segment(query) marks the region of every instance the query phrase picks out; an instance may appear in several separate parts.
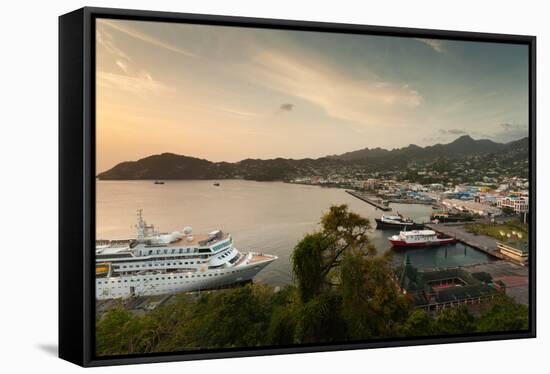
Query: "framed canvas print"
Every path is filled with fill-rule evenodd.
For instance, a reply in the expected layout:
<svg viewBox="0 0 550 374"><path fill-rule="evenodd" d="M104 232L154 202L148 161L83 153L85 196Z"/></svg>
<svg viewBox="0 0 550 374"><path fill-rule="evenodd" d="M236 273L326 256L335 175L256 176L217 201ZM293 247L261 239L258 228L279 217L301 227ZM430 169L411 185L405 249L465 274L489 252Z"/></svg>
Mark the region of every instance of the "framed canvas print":
<svg viewBox="0 0 550 374"><path fill-rule="evenodd" d="M59 18L59 169L59 357L83 366L91 366L535 337L535 37L526 36L94 8L82 8Z"/></svg>

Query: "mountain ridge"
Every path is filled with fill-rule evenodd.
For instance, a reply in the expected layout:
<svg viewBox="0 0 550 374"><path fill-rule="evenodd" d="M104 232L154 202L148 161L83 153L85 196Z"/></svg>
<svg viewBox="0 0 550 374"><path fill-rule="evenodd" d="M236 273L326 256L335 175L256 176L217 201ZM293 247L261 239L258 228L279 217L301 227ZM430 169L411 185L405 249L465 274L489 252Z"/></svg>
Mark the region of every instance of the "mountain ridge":
<svg viewBox="0 0 550 374"><path fill-rule="evenodd" d="M271 159L257 159L249 158L236 162L214 162L204 159L167 152L148 156L135 161L124 161L97 175L99 180L183 179L227 179L232 178L264 181L275 180L286 180L310 172L314 172L323 169L350 167L372 171L388 169L403 168L412 162L428 162L434 159L444 159L455 160L463 158L502 153L507 151L514 151L522 157L527 157L528 143L528 137L505 143L499 143L486 139L475 140L468 135L464 135L447 144L437 144L423 147L413 144L405 147L389 150L378 147L370 149L366 148L337 155L333 155L316 158L288 159L280 157Z"/></svg>

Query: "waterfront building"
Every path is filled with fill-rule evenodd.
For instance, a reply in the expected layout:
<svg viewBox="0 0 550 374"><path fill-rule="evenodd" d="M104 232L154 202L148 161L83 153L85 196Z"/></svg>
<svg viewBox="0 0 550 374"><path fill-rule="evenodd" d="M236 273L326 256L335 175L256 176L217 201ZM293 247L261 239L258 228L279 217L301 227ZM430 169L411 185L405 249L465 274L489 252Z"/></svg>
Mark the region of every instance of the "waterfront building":
<svg viewBox="0 0 550 374"><path fill-rule="evenodd" d="M501 209L506 207L513 209L516 213L520 214L525 213L529 211L529 198L524 196L508 196L497 199L497 207L501 208Z"/></svg>
<svg viewBox="0 0 550 374"><path fill-rule="evenodd" d="M380 187L381 186L380 182L376 179L372 178L369 178L363 182L363 188L369 190L373 190Z"/></svg>
<svg viewBox="0 0 550 374"><path fill-rule="evenodd" d="M478 202L473 201L469 201L454 199L444 199L441 203L448 208L470 213L475 214L481 216L497 216L503 214L500 208Z"/></svg>
<svg viewBox="0 0 550 374"><path fill-rule="evenodd" d="M487 273L471 273L459 268L448 269L420 270L412 266L408 256L406 256L404 265L396 271L396 281L401 292L411 298L416 308L423 309L427 311L438 311L443 309L457 307L463 305L469 305L478 304L492 300L502 288L494 286L491 275Z"/></svg>
<svg viewBox="0 0 550 374"><path fill-rule="evenodd" d="M497 241L497 248L500 253L513 260L523 263L528 261L529 253L529 241L513 241L503 242Z"/></svg>

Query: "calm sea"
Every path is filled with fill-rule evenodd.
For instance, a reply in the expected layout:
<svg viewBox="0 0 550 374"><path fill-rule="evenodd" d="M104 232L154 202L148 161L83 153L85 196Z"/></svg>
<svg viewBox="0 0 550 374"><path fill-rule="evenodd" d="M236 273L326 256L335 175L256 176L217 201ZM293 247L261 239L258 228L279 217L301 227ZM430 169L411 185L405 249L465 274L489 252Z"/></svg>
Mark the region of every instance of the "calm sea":
<svg viewBox="0 0 550 374"><path fill-rule="evenodd" d="M334 204L348 204L351 210L371 220L374 228L374 219L383 213L366 203L351 196L342 189L289 184L278 182L259 182L236 180L221 180L219 188L213 185L214 181L168 181L161 185L156 185L151 181L97 181L97 239L118 239L135 237L136 210L141 207L146 221L164 232L171 232L191 225L195 233L208 232L218 229L231 233L238 249L246 251L250 250L274 254L280 257L256 276L255 281L279 285L288 283L292 281L290 258L293 247L307 233L317 229L320 216ZM393 250L395 262L402 262L406 253L416 267L448 267L483 263L492 261L487 255L463 244L457 244L436 248L392 250L386 238L397 232L373 230L370 235L371 241L380 252ZM397 211L418 221L427 221L431 213L431 205L392 204L393 212Z"/></svg>

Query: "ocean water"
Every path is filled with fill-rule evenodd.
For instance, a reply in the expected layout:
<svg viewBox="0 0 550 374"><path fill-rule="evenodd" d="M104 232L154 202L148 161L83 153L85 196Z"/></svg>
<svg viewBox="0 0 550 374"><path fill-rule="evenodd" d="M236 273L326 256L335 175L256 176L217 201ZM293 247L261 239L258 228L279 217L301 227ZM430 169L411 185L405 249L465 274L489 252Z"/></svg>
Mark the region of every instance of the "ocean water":
<svg viewBox="0 0 550 374"><path fill-rule="evenodd" d="M384 213L370 205L348 194L342 189L290 184L279 182L258 182L238 180L221 180L219 188L213 185L214 181L167 181L162 185L157 185L150 181L96 181L96 239L123 239L135 237L136 210L142 208L145 220L163 232L171 232L191 225L195 233L209 232L218 229L231 233L236 247L244 251L250 250L278 255L279 259L260 272L253 281L278 285L289 284L292 280L290 256L295 245L307 233L316 230L322 214L335 204L347 204L351 210L371 220L373 229L368 237L380 252L393 251L395 263L403 262L406 253L414 265L421 268L436 267L440 268L491 262L490 256L460 243L439 247L399 250L391 249L387 237L398 232L375 230L374 218ZM431 212L431 205L390 204L393 213L397 211L420 222L428 221Z"/></svg>

